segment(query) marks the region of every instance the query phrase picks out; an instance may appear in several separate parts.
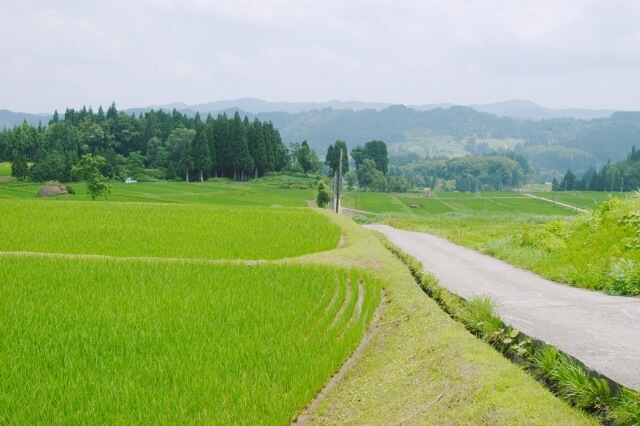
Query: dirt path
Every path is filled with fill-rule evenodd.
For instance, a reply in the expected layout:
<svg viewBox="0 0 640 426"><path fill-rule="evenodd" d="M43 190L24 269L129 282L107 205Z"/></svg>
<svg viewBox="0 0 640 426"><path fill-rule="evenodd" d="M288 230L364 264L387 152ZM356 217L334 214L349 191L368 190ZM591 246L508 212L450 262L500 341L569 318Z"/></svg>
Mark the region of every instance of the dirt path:
<svg viewBox="0 0 640 426"><path fill-rule="evenodd" d="M400 230L384 225L370 225L366 227L384 233L392 243L420 261L426 270L436 276L442 286L467 299L477 296L489 296L497 305L499 315L505 322L534 338L550 343L578 359L591 369L627 387L640 390L640 298L619 297L575 288L555 283L501 261L428 234Z"/></svg>

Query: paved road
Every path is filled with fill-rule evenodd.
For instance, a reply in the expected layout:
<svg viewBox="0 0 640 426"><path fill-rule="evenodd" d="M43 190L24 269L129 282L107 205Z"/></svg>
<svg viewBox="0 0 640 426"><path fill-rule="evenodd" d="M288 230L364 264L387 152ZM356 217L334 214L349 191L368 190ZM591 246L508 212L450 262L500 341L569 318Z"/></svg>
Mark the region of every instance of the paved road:
<svg viewBox="0 0 640 426"><path fill-rule="evenodd" d="M582 361L586 366L615 381L633 389L640 390L640 298L617 297L558 284L498 260L452 243L444 239L427 234L398 230L385 225L369 225L366 227L384 233L393 244L420 261L425 269L437 277L443 287L467 299L476 296L488 296L496 302L499 314L504 322L534 338L550 343Z"/></svg>

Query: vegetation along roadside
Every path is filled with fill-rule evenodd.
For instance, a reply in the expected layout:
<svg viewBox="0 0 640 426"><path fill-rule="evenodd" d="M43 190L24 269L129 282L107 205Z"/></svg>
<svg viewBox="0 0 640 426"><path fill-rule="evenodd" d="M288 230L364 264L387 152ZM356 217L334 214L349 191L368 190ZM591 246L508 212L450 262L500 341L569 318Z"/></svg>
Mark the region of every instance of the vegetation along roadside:
<svg viewBox="0 0 640 426"><path fill-rule="evenodd" d="M427 216L389 214L380 216L375 219L398 228L432 233L535 272L554 281L588 289L603 291L612 295L640 295L640 198L635 196L624 200L614 197L602 202L594 209L571 218L502 213L465 213L461 212Z"/></svg>
<svg viewBox="0 0 640 426"><path fill-rule="evenodd" d="M453 318L459 321L472 333L487 343L549 387L555 394L572 405L596 417L599 421L625 425L635 425L640 423L640 392L617 385L597 376L592 376L578 361L547 344L532 341L517 330L505 325L495 314L495 308L489 298L479 298L465 300L440 287L434 276L424 272L420 263L384 239L385 246L408 266L418 285Z"/></svg>

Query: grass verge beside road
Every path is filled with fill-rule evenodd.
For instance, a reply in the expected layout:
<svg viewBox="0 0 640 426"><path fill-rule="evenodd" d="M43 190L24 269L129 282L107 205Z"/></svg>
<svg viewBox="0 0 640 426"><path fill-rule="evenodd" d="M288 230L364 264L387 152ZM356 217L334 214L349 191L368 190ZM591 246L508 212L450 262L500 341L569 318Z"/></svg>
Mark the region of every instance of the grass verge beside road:
<svg viewBox="0 0 640 426"><path fill-rule="evenodd" d="M406 215L390 215L375 217L378 221L403 229L434 234L529 270L554 281L588 289L599 290L616 295L640 295L640 197L631 197L626 202L615 197L603 202L596 209L579 215L572 219L534 215L515 215L492 213L459 213L425 217L418 217Z"/></svg>
<svg viewBox="0 0 640 426"><path fill-rule="evenodd" d="M407 267L386 250L374 234L361 228L347 217L333 216L333 220L340 226L346 238L345 247L328 252L312 254L299 259L304 262L325 262L358 265L372 270L383 282L385 310L372 326L378 331L354 366L321 403L310 419L310 424L398 424L405 421L414 424L482 424L503 425L526 424L561 424L572 425L597 424L594 420L566 405L528 375L465 330L463 326L453 320L419 289Z"/></svg>

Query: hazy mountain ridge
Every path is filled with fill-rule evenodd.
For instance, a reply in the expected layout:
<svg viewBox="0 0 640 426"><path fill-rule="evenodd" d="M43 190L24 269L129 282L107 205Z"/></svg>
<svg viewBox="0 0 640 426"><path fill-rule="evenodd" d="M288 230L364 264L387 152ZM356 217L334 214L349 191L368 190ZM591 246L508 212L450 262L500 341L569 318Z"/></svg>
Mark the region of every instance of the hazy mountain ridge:
<svg viewBox="0 0 640 426"><path fill-rule="evenodd" d="M282 113L293 114L325 109L360 111L369 110L380 111L399 104L372 102L331 100L327 102L273 102L260 99L247 97L238 99L215 101L199 104L190 105L180 102L142 107L128 108L127 112L136 114L154 109L162 109L168 111L176 110L193 114L198 110L202 116L210 113L215 116L220 112L238 110L250 114ZM564 109L554 109L541 106L527 100L511 100L488 104L474 104L469 106L479 112L485 112L499 116L519 119L540 120L560 118L571 118L585 120L609 117L618 110L603 109L598 110L574 108ZM37 113L15 112L3 108L0 112L0 128L11 127L21 124L25 120L29 123L37 126L40 122L45 126L52 117L52 113ZM439 104L407 105L407 107L419 111L428 111L436 109L446 109L457 105L449 103L437 103ZM65 111L58 111L62 116Z"/></svg>
<svg viewBox="0 0 640 426"><path fill-rule="evenodd" d="M26 120L30 124L36 126L40 124L46 126L53 116L53 114L35 114L20 112L15 112L5 109L0 109L0 129L9 128L22 124Z"/></svg>
<svg viewBox="0 0 640 426"><path fill-rule="evenodd" d="M610 161L625 159L634 145L640 146L640 112L620 112L584 110L555 110L545 109L527 101L515 101L472 107L445 105L418 108L396 105L357 103L359 109L330 107L328 103L286 104L291 109L314 108L294 113L278 111L282 104L247 98L243 100L216 102L191 106L178 103L154 108L169 111L175 109L192 117L198 111L203 119L210 113L215 116L225 112L231 117L236 111L252 120L271 121L279 130L285 144L307 140L320 156L324 156L328 146L338 140L345 140L349 148L374 140L382 140L389 144L423 154L435 152L439 155L463 155L469 151L478 154L496 146L495 141L510 141L508 146L527 156L535 169L547 176L563 173L569 168L579 174L591 166L600 167ZM0 126L11 127L25 120L34 125L47 124L51 116L19 113L4 110L0 112ZM570 111L576 111L594 117L588 120L575 118L551 118L536 120L510 117L505 114L517 115L515 111L543 114L566 114ZM124 110L127 114L139 115L153 108L149 107ZM470 140L474 148L465 147ZM338 103L333 105L344 106L349 103ZM243 105L246 109L228 105ZM273 111L254 112L269 109Z"/></svg>

